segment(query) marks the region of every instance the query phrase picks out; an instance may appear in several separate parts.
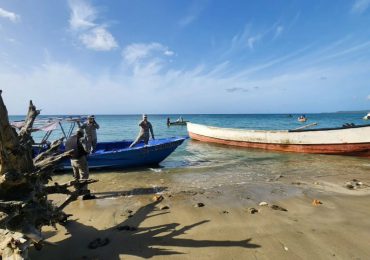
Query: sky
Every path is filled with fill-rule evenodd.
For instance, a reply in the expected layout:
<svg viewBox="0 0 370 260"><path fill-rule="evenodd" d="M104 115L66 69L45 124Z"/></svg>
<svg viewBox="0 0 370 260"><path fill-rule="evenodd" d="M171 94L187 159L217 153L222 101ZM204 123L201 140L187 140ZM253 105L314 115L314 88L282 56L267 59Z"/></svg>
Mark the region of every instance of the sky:
<svg viewBox="0 0 370 260"><path fill-rule="evenodd" d="M0 0L0 86L9 114L26 114L29 99L45 114L168 114L267 113L311 113L370 109L370 0L317 0L313 1L295 0L174 0L119 0L38 0Z"/></svg>

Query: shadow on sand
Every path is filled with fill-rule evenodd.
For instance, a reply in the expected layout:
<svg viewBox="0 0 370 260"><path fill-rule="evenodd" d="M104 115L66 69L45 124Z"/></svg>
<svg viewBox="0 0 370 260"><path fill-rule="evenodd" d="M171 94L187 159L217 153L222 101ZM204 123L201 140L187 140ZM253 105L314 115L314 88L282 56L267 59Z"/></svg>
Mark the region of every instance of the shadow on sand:
<svg viewBox="0 0 370 260"><path fill-rule="evenodd" d="M218 247L231 247L254 248L259 248L260 245L250 243L251 238L239 241L230 241L200 240L181 238L177 238L196 227L209 222L209 220L204 220L191 225L183 226L178 223L171 223L162 225L147 227L139 227L144 220L150 218L165 214L170 212L159 211L156 205L161 202L154 202L142 207L129 218L116 226L103 230L99 230L92 226L85 225L76 221L69 221L65 227L70 236L62 241L57 242L55 246L51 245L47 245L39 252L31 250L31 258L38 259L50 259L50 255L55 259L112 259L116 260L126 256L132 256L144 258L149 258L155 256L176 255L185 254L187 253L164 248L166 247L189 248ZM99 238L103 240L108 239L110 243L92 250L88 248L89 243Z"/></svg>

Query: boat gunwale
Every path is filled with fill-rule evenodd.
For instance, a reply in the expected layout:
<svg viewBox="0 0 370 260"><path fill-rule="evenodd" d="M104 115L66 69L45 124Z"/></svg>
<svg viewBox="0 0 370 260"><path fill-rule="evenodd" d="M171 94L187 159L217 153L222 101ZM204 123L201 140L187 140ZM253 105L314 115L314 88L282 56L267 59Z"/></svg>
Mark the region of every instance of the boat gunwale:
<svg viewBox="0 0 370 260"><path fill-rule="evenodd" d="M357 128L370 127L370 124L356 125L348 127L344 127L326 128L311 129L291 130L265 130L253 129L233 128L223 127L204 125L203 124L189 123L191 124L203 127L214 129L228 130L235 131L241 131L245 132L245 131L261 133L292 133L301 132L320 131L326 131L345 130L349 130L355 128Z"/></svg>
<svg viewBox="0 0 370 260"><path fill-rule="evenodd" d="M174 140L157 144L144 146L134 147L130 147L115 149L108 150L100 149L96 151L102 151L98 153L93 153L88 156L92 157L104 155L107 155L116 153L132 151L136 151L144 149L159 147L165 145L172 144L176 144L180 142L182 143L183 142L188 138L185 137L169 137L171 138L166 138L156 139L159 140L163 140L174 139ZM116 143L113 141L108 141L106 142L99 142L102 143ZM119 142L128 142L125 140L121 140L123 141L116 141ZM180 144L176 145L179 146Z"/></svg>

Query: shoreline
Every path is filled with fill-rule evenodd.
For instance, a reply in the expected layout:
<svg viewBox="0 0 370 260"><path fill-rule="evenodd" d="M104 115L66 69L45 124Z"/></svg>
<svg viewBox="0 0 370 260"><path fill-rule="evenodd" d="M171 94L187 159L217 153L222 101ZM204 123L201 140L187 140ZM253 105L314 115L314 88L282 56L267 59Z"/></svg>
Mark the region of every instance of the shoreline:
<svg viewBox="0 0 370 260"><path fill-rule="evenodd" d="M47 243L41 251L30 250L30 258L47 259L52 255L57 259L129 259L150 258L161 259L165 258L178 259L237 259L244 258L269 259L273 258L280 259L294 258L305 259L325 259L329 258L350 259L365 259L370 257L370 249L367 244L370 235L367 231L370 221L368 217L370 193L370 178L365 175L361 179L363 187L352 191L344 187L343 180L360 177L348 174L341 177L325 176L314 181L309 178L297 180L288 176L278 176L263 183L246 183L227 185L208 189L190 188L179 190L160 179L161 186L151 186L145 179L137 183L133 189L111 191L111 184L97 183L91 186L92 191L97 195L97 199L88 201L78 200L68 206L65 211L74 215L66 226L58 226L58 231L48 228L43 230ZM108 244L94 249L89 248L98 238ZM312 205L314 199L320 200L322 204ZM249 208L254 208L259 211L251 215ZM268 203L267 207L258 205L263 201ZM62 198L56 197L56 202ZM271 205L279 206L274 209Z"/></svg>

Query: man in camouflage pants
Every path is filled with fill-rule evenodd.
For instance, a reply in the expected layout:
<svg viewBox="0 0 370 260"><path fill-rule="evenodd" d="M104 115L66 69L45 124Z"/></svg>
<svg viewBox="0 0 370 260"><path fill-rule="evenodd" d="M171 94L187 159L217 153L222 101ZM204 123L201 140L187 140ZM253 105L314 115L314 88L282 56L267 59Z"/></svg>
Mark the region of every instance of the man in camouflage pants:
<svg viewBox="0 0 370 260"><path fill-rule="evenodd" d="M92 153L96 150L97 140L97 135L96 130L100 128L98 123L95 121L95 117L93 116L88 116L88 121L81 125L80 125L78 121L80 128L85 130L86 138L87 144L86 142L87 147L87 151L90 153Z"/></svg>
<svg viewBox="0 0 370 260"><path fill-rule="evenodd" d="M149 131L151 135L153 140L155 139L151 123L147 120L147 115L145 114L143 115L143 119L139 124L140 128L141 126L140 132L138 136L134 142L130 145L130 148L135 146L135 145L141 141L144 141L144 144L147 145L149 140Z"/></svg>
<svg viewBox="0 0 370 260"><path fill-rule="evenodd" d="M73 152L70 158L73 171L73 175L76 180L87 180L89 177L89 171L87 159L87 154L88 154L84 137L84 133L82 129L79 128L75 135L70 136L66 142L65 149L66 151L73 150ZM81 188L81 192L83 195L83 200L96 198L95 196L90 194L87 185L85 185ZM78 185L75 187L79 187Z"/></svg>

